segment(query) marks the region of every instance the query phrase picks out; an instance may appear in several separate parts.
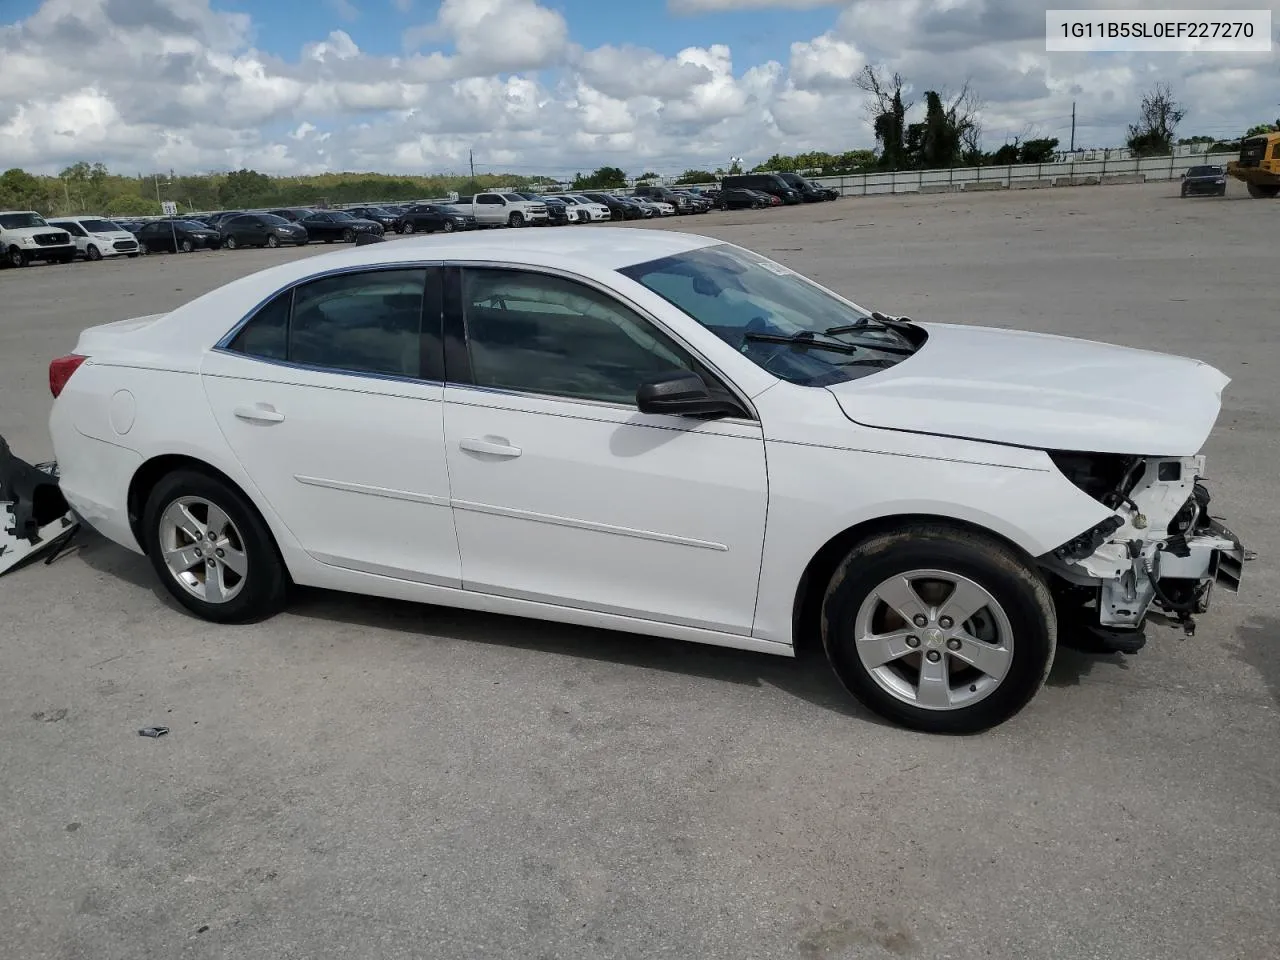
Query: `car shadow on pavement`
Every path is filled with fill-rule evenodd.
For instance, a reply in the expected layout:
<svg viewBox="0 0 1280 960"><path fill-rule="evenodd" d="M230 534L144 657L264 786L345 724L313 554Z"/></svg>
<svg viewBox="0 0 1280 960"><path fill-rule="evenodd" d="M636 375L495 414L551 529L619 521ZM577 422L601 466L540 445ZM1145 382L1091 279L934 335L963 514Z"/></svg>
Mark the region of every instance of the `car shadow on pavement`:
<svg viewBox="0 0 1280 960"><path fill-rule="evenodd" d="M755 687L773 687L820 707L879 725L889 724L860 706L840 685L818 644L801 644L793 658L579 626L310 588L297 588L286 615L417 635L548 652L651 670L658 670ZM85 531L78 537L75 553L92 569L147 591L177 615L191 617L160 585L148 560L111 542L94 531Z"/></svg>
<svg viewBox="0 0 1280 960"><path fill-rule="evenodd" d="M824 653L814 644L800 644L794 658L575 625L299 587L288 609L291 615L372 628L557 654L649 670L657 670L754 687L772 687L819 707L884 727L891 724L862 707L845 691L827 663Z"/></svg>

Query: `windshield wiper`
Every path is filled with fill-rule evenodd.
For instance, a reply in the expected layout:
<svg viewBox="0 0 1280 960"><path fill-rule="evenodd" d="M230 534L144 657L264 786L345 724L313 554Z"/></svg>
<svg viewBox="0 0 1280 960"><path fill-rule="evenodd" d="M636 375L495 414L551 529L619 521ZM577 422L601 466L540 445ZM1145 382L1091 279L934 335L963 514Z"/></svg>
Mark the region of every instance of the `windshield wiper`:
<svg viewBox="0 0 1280 960"><path fill-rule="evenodd" d="M862 350L873 350L906 356L912 355L915 351L915 347L902 347L884 343L880 341L856 340L851 342L816 340L817 335L812 331L803 331L790 335L782 335L753 332L744 333L744 339L751 341L779 343L797 346L831 350L836 352L853 353Z"/></svg>

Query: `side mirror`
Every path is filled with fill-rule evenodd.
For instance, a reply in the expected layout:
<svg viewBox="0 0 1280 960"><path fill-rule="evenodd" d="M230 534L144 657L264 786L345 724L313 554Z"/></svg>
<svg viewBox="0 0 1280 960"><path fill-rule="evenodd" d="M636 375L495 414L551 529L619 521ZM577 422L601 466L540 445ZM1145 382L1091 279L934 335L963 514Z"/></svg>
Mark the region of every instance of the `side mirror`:
<svg viewBox="0 0 1280 960"><path fill-rule="evenodd" d="M695 373L684 371L674 371L646 381L639 386L636 397L637 407L643 413L712 418L742 413L738 405L730 400L713 397L701 377Z"/></svg>

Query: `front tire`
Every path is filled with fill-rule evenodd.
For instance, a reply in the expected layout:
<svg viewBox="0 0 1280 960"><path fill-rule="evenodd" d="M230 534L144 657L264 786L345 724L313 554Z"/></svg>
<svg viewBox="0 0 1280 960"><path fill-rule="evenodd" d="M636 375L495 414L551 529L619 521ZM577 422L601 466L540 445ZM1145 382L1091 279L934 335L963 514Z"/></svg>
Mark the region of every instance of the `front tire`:
<svg viewBox="0 0 1280 960"><path fill-rule="evenodd" d="M355 232L349 228L343 231L342 236L342 241L345 243L352 243L355 239Z"/></svg>
<svg viewBox="0 0 1280 960"><path fill-rule="evenodd" d="M1280 191L1280 185L1266 185L1249 182L1246 185L1250 197L1255 198L1268 199L1275 198Z"/></svg>
<svg viewBox="0 0 1280 960"><path fill-rule="evenodd" d="M183 253L192 253L194 249L194 243L189 239L184 239L181 243L181 248Z"/></svg>
<svg viewBox="0 0 1280 960"><path fill-rule="evenodd" d="M1056 649L1057 623L1053 602L1041 575L1009 546L986 536L941 525L923 524L868 538L854 547L833 575L822 605L822 638L830 663L847 690L871 710L901 725L931 733L968 734L990 728L1016 715L1036 694L1047 677Z"/></svg>
<svg viewBox="0 0 1280 960"><path fill-rule="evenodd" d="M272 235L268 235L266 242L266 246L269 248L274 249L279 246L279 242L276 236Z"/></svg>
<svg viewBox="0 0 1280 960"><path fill-rule="evenodd" d="M102 258L102 253L96 245L90 243L86 250L86 259L90 261L100 261Z"/></svg>
<svg viewBox="0 0 1280 960"><path fill-rule="evenodd" d="M142 521L147 555L166 589L182 606L203 619L221 623L244 623L262 620L282 610L287 600L289 579L273 539L263 520L241 492L226 482L195 470L179 470L161 479L148 497Z"/></svg>
<svg viewBox="0 0 1280 960"><path fill-rule="evenodd" d="M455 224L451 221L445 221L443 225L443 231L447 233L452 233L455 229Z"/></svg>
<svg viewBox="0 0 1280 960"><path fill-rule="evenodd" d="M525 219L522 213L517 212L513 212L509 217L508 223L511 228L520 228L525 226Z"/></svg>
<svg viewBox="0 0 1280 960"><path fill-rule="evenodd" d="M8 251L6 257L7 263L13 267L18 268L27 266L29 262L25 252L16 246L12 246Z"/></svg>
<svg viewBox="0 0 1280 960"><path fill-rule="evenodd" d="M222 242L226 249L231 250L237 249L237 242L234 237L230 235Z"/></svg>

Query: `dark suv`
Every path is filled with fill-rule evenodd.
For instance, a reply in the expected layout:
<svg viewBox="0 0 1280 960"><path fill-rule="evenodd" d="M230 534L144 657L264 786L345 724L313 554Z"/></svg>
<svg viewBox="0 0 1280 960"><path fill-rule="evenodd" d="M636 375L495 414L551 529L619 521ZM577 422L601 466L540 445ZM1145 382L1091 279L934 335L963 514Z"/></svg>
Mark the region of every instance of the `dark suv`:
<svg viewBox="0 0 1280 960"><path fill-rule="evenodd" d="M721 185L723 189L740 188L755 190L777 196L784 204L797 204L803 202L802 194L777 174L756 174L727 175L723 179Z"/></svg>
<svg viewBox="0 0 1280 960"><path fill-rule="evenodd" d="M804 202L818 202L838 199L839 194L836 190L819 186L794 173L781 173L776 175L786 184L799 191Z"/></svg>
<svg viewBox="0 0 1280 960"><path fill-rule="evenodd" d="M676 192L665 186L649 185L637 185L633 191L633 195L672 204L680 215L697 212L697 205L691 197Z"/></svg>

